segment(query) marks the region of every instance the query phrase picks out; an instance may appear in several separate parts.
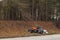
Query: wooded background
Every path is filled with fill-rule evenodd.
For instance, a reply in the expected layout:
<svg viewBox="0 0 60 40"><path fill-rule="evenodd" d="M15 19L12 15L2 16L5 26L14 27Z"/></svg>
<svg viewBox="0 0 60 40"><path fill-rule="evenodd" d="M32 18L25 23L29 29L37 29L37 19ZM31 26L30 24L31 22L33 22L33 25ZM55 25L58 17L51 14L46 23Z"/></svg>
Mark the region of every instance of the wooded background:
<svg viewBox="0 0 60 40"><path fill-rule="evenodd" d="M47 21L58 20L60 16L60 0L3 0L1 1L0 2L0 20L20 20L33 21L37 20L38 21Z"/></svg>

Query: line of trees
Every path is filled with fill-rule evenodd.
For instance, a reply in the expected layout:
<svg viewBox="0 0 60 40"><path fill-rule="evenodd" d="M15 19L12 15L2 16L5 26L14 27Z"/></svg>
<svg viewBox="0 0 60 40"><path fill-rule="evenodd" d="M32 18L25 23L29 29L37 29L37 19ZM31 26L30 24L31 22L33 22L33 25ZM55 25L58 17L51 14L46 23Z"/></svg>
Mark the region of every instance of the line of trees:
<svg viewBox="0 0 60 40"><path fill-rule="evenodd" d="M20 17L19 18L21 11L20 13L18 2L16 3L15 1L11 0L4 0L1 2L1 6L2 6L0 10L0 19L3 20L17 20L18 19L19 21Z"/></svg>
<svg viewBox="0 0 60 40"><path fill-rule="evenodd" d="M1 4L0 9L0 20L19 20L23 19L22 16L30 20L32 19L33 20L46 21L53 20L57 20L58 16L60 16L59 13L60 15L60 0L4 0L0 2L0 6Z"/></svg>
<svg viewBox="0 0 60 40"><path fill-rule="evenodd" d="M35 7L34 9L35 11L34 11L35 13L32 14L35 15L36 14L36 11L37 9L36 9L37 7L36 7L37 5L36 4L38 4L38 13L37 14L38 14L38 18L37 18L38 20L45 20L45 21L49 21L49 20L51 21L51 20L57 20L57 17L60 16L59 13L60 13L60 1L59 0L36 0L36 3L33 4L33 7ZM36 16L34 16L36 18ZM34 5L35 4L35 6ZM35 0L34 0L35 1Z"/></svg>

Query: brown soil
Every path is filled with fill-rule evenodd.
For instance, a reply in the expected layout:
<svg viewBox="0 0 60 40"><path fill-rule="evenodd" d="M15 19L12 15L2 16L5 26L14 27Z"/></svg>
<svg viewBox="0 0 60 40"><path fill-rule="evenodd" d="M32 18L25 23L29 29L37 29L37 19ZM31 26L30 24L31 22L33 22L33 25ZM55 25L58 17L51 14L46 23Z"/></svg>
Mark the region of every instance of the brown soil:
<svg viewBox="0 0 60 40"><path fill-rule="evenodd" d="M30 33L29 34L28 29L35 25L35 24L39 24L42 28L48 30L49 34L50 34L53 33L51 34L56 33L60 33L60 29L57 28L53 23L54 22L43 22L45 21L41 22L34 22L34 23L31 21L27 22L23 21L0 21L0 37L11 37L22 36L26 36L35 35L39 35L41 34Z"/></svg>

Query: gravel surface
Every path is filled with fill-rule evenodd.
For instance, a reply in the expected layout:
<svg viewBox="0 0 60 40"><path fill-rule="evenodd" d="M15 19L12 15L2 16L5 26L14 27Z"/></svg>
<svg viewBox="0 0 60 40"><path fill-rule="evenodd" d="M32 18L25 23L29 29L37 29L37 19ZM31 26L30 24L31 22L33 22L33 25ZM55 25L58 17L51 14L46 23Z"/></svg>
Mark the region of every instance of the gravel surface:
<svg viewBox="0 0 60 40"><path fill-rule="evenodd" d="M37 36L25 37L13 38L8 38L0 39L1 40L60 40L60 34L56 34L58 35L49 35L41 36Z"/></svg>

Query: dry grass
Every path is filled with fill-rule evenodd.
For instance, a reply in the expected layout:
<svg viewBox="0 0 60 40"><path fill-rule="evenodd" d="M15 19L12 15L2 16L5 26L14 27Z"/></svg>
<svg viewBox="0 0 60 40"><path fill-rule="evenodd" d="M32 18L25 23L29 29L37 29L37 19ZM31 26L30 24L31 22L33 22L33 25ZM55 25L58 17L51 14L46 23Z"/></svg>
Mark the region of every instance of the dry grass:
<svg viewBox="0 0 60 40"><path fill-rule="evenodd" d="M29 34L28 29L35 25L35 24L39 24L39 25L43 27L41 28L48 30L49 34L53 33L51 34L56 33L60 33L60 29L56 28L54 24L51 22L34 22L34 25L33 22L29 21L31 22L18 21L0 21L0 37L11 37L22 36L26 36L35 35L39 35L41 34L30 33Z"/></svg>

